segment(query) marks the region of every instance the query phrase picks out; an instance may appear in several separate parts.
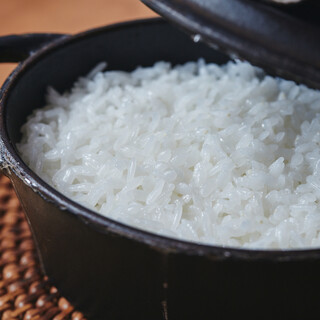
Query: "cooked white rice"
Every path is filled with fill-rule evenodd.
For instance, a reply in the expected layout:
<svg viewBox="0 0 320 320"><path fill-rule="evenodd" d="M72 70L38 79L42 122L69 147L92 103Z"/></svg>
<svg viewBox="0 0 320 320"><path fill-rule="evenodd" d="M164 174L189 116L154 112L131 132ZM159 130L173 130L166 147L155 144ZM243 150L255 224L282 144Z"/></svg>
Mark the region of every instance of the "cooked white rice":
<svg viewBox="0 0 320 320"><path fill-rule="evenodd" d="M87 77L78 80L71 91L61 95L52 89L49 90L47 107L34 112L22 129L23 139L18 147L26 163L42 178L66 196L107 217L160 234L192 241L225 246L255 248L299 248L320 246L320 92L292 82L265 76L262 71L244 62L229 63L223 67L201 61L172 68L169 63L159 62L149 68L139 68L131 73L119 71L101 72L101 65Z"/></svg>

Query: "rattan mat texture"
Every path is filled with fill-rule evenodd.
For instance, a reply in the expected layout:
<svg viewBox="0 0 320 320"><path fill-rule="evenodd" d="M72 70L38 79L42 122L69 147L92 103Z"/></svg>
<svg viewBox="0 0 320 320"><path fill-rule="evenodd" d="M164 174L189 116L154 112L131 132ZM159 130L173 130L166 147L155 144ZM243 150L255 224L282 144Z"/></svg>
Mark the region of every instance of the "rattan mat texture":
<svg viewBox="0 0 320 320"><path fill-rule="evenodd" d="M40 269L39 262L30 230L23 211L13 189L10 180L6 177L0 174L0 319L3 320L52 320L85 320L84 316L79 312L75 311L73 306L64 298L60 295L57 289L50 284L47 278Z"/></svg>

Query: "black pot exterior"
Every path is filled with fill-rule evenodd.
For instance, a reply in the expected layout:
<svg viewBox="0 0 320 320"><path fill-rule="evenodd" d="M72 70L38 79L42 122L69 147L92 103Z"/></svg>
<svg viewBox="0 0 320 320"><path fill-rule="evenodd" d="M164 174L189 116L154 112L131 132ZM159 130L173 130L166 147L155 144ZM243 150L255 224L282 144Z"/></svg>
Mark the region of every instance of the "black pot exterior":
<svg viewBox="0 0 320 320"><path fill-rule="evenodd" d="M40 107L44 104L44 96L47 86L51 85L61 91L66 90L79 76L84 75L99 62L106 61L109 69L133 70L137 65L148 66L159 60L166 60L176 64L203 57L208 61L223 63L229 59L222 54L193 41L160 19L152 19L103 28L61 40L43 49L20 65L3 87L1 101L1 152L2 167L10 177L27 214L45 272L62 293L91 319L134 319L147 320L168 319L172 320L187 319L230 319L241 316L251 319L317 319L320 279L320 250L288 251L255 251L198 245L157 236L125 226L100 216L70 201L47 185L27 168L16 152L15 145L20 139L19 129L33 109Z"/></svg>
<svg viewBox="0 0 320 320"><path fill-rule="evenodd" d="M162 319L161 302L164 298L162 273L163 255L149 247L140 243L109 232L103 234L88 226L85 221L80 219L66 210L62 210L53 204L45 200L28 187L19 179L14 178L14 184L28 217L45 272L66 297L85 312L89 319L129 319L133 318L150 319Z"/></svg>
<svg viewBox="0 0 320 320"><path fill-rule="evenodd" d="M320 259L308 261L273 261L262 259L253 260L228 258L222 259L213 255L198 255L175 251L166 251L150 245L109 232L101 233L67 210L62 210L36 193L21 180L13 176L13 182L27 213L46 274L67 298L91 319L99 320L110 319L176 319L232 319L240 315L249 319L317 319L318 293L320 282Z"/></svg>

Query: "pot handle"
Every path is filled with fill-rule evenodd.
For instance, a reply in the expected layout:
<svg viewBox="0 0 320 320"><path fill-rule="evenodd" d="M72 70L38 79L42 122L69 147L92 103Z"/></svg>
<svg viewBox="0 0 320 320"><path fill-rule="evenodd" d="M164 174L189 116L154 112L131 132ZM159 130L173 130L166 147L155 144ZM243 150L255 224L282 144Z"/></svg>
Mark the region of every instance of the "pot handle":
<svg viewBox="0 0 320 320"><path fill-rule="evenodd" d="M19 62L24 60L30 56L34 52L39 49L46 44L56 40L68 36L64 34L56 34L38 33L33 34L11 35L0 37L0 62Z"/></svg>

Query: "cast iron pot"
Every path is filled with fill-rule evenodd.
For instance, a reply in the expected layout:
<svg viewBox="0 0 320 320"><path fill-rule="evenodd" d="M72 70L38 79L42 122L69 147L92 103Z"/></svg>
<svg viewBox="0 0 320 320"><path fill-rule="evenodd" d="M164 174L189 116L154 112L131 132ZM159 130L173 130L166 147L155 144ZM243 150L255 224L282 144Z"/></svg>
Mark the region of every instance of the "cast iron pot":
<svg viewBox="0 0 320 320"><path fill-rule="evenodd" d="M0 101L1 141L1 169L11 180L24 208L31 227L44 271L64 296L91 319L135 319L146 320L169 319L234 319L242 316L248 319L319 319L320 249L295 251L246 250L203 245L175 240L136 229L103 217L68 199L48 185L29 169L17 153L16 144L21 139L20 128L33 109L43 106L46 89L49 84L61 91L68 89L79 76L87 74L98 62L107 61L109 69L133 70L137 65L148 66L159 60L166 60L176 64L202 57L220 64L228 60L227 56L200 43L196 43L159 18L119 24L90 31L73 36L45 35L29 35L1 38L1 61L23 60L9 77L2 88ZM44 45L49 39L53 42Z"/></svg>

